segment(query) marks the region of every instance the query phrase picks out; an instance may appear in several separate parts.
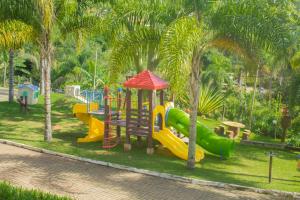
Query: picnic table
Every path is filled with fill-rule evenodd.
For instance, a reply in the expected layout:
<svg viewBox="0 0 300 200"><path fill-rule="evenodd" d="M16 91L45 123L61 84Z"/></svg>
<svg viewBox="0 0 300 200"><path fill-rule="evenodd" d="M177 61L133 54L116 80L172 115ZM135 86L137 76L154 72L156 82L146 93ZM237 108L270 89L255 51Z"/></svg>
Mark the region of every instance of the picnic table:
<svg viewBox="0 0 300 200"><path fill-rule="evenodd" d="M225 121L221 123L224 124L226 126L227 126L229 131L233 131L234 134L234 138L238 136L240 131L240 128L245 128L245 125L241 123L237 122L229 121Z"/></svg>

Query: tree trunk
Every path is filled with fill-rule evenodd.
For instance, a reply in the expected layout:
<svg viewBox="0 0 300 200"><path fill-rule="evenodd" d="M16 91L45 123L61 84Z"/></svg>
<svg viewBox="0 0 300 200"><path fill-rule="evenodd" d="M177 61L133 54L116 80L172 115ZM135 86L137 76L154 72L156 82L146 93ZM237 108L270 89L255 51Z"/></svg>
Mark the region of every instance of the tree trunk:
<svg viewBox="0 0 300 200"><path fill-rule="evenodd" d="M10 48L9 55L9 103L12 103L14 100L14 51L11 49Z"/></svg>
<svg viewBox="0 0 300 200"><path fill-rule="evenodd" d="M6 63L4 63L4 67L3 78L3 86L5 89L6 85L6 78L7 68Z"/></svg>
<svg viewBox="0 0 300 200"><path fill-rule="evenodd" d="M281 143L285 143L287 132L287 128L284 128L283 131L281 138Z"/></svg>
<svg viewBox="0 0 300 200"><path fill-rule="evenodd" d="M255 99L256 95L257 85L258 78L260 67L258 66L256 73L254 85L252 100L250 112L249 125L250 129L252 128L252 124L253 112L255 104Z"/></svg>
<svg viewBox="0 0 300 200"><path fill-rule="evenodd" d="M42 44L41 49L42 47L42 67L44 70L45 90L45 94L44 99L45 99L44 103L45 111L45 121L44 140L48 142L52 141L52 136L51 117L51 68L52 48L48 33L47 35L46 33L43 38Z"/></svg>
<svg viewBox="0 0 300 200"><path fill-rule="evenodd" d="M45 78L44 74L45 74L43 66L43 55L41 54L43 54L41 51L40 56L40 93L41 95L45 95Z"/></svg>
<svg viewBox="0 0 300 200"><path fill-rule="evenodd" d="M138 52L134 57L134 61L135 65L137 74L138 73L142 71L143 69L140 58Z"/></svg>
<svg viewBox="0 0 300 200"><path fill-rule="evenodd" d="M239 88L241 91L242 85L242 69L239 69L238 76L238 82Z"/></svg>
<svg viewBox="0 0 300 200"><path fill-rule="evenodd" d="M268 96L269 106L271 103L272 98L272 94L273 80L273 73L270 77L269 81L268 90Z"/></svg>
<svg viewBox="0 0 300 200"><path fill-rule="evenodd" d="M147 69L151 71L155 71L154 70L156 66L154 66L154 62L155 58L154 59L155 54L155 50L154 46L150 44L148 48L148 58Z"/></svg>
<svg viewBox="0 0 300 200"><path fill-rule="evenodd" d="M199 98L200 75L201 71L201 65L200 61L201 55L196 48L193 53L192 65L190 81L190 90L191 94L190 101L190 112L191 110L190 117L189 137L188 156L187 167L192 170L195 166L196 141L197 125L197 114Z"/></svg>

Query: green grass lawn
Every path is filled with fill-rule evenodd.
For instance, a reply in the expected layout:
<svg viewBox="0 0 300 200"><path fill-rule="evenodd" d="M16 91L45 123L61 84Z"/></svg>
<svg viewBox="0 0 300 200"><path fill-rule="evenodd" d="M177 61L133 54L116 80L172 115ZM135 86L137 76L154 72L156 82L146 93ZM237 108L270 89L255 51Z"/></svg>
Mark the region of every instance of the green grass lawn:
<svg viewBox="0 0 300 200"><path fill-rule="evenodd" d="M12 185L5 182L0 182L0 199L3 200L71 200L71 198L64 197L60 197L56 195L51 195L53 194L46 193L36 190L29 190L18 187L12 186Z"/></svg>
<svg viewBox="0 0 300 200"><path fill-rule="evenodd" d="M20 113L18 104L11 105L6 102L0 102L0 138L6 139L25 144L79 156L121 164L151 170L207 180L231 183L261 188L282 190L300 192L300 173L296 168L296 152L274 150L277 155L274 159L273 172L273 182L268 185L268 157L266 154L270 149L257 148L242 145L237 143L233 154L231 158L227 160L223 160L207 153L202 161L191 171L186 169L186 162L175 157L167 150L162 148L157 142L156 147L155 154L150 156L146 154L146 143L139 147L134 142L132 152L123 152L123 147L120 145L113 149L109 150L105 150L101 148L101 143L77 144L76 139L85 135L87 128L82 123L72 116L72 106L75 100L63 98L63 95L53 94L53 114L52 118L53 124L53 142L49 144L43 141L43 105L41 101L36 105L30 107L31 111L28 114ZM199 119L209 127L213 128L218 122L207 119Z"/></svg>
<svg viewBox="0 0 300 200"><path fill-rule="evenodd" d="M281 142L280 138L275 138L277 139L263 135L253 134L250 135L250 140L257 141L259 141L271 143L281 143Z"/></svg>

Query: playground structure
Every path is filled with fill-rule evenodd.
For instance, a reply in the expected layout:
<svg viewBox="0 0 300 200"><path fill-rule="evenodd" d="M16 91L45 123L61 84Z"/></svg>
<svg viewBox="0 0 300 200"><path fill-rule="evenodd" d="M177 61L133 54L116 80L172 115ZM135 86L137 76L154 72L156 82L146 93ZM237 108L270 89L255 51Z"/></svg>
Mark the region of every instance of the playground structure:
<svg viewBox="0 0 300 200"><path fill-rule="evenodd" d="M126 89L126 96L122 99L122 89L118 89L116 97L111 96L108 87L104 88L103 92L84 92L86 103L74 105L73 112L75 116L89 126L89 130L85 138L79 138L77 142L90 142L103 141L102 146L104 148L109 149L114 147L122 142L121 135L121 127L126 128L126 133L124 147L124 151L130 151L132 147L131 142L131 137L136 136L139 143L144 137L147 141L147 154L154 154L153 140L159 141L164 147L168 149L176 156L184 160L188 160L188 145L180 138L175 135L169 127L172 127L184 135L188 137L189 129L189 115L183 111L175 108L171 102L164 102L164 90L168 88L169 84L157 76L146 70L133 77L129 78L123 85ZM198 122L197 125L197 144L207 151L223 157L229 157L233 146L233 141L217 135L211 130ZM197 147L195 160L198 162L204 158L204 152L201 148ZM133 89L137 89L137 102L133 103L132 99ZM125 112L125 119L122 119L122 108L126 107ZM103 121L100 120L99 117L103 117Z"/></svg>
<svg viewBox="0 0 300 200"><path fill-rule="evenodd" d="M19 84L18 87L18 99L23 102L23 103L27 105L25 106L29 105L33 105L38 103L39 91L39 90L38 86L33 85L27 82L23 83L25 84Z"/></svg>

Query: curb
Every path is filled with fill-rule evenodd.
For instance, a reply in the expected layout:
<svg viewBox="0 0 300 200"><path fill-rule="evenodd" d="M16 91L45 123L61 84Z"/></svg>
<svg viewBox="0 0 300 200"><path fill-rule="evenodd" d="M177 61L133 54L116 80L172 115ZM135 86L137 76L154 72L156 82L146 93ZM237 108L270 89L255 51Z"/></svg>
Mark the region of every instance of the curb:
<svg viewBox="0 0 300 200"><path fill-rule="evenodd" d="M0 144L5 144L37 152L57 156L64 158L95 164L103 166L110 167L121 170L126 170L132 172L158 177L170 180L193 184L197 185L206 186L222 189L229 190L236 190L253 192L263 194L280 197L287 197L295 199L300 199L300 193L296 192L287 192L278 190L274 190L260 189L259 188L243 186L234 184L217 182L203 180L175 175L148 170L116 164L108 162L95 160L76 156L52 151L23 144L6 140L0 139Z"/></svg>

